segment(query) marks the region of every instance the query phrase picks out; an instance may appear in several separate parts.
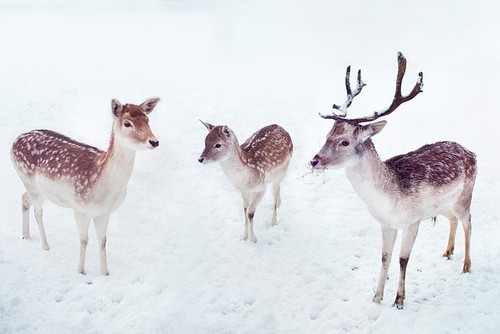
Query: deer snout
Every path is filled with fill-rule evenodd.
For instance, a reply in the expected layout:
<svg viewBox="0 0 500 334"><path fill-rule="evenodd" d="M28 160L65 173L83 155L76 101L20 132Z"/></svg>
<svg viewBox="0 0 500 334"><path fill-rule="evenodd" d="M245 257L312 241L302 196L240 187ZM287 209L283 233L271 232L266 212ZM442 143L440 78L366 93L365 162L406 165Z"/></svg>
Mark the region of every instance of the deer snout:
<svg viewBox="0 0 500 334"><path fill-rule="evenodd" d="M150 145L154 148L158 147L159 145L159 141L155 139L156 140L149 140Z"/></svg>
<svg viewBox="0 0 500 334"><path fill-rule="evenodd" d="M319 159L316 155L310 162L310 164L313 168L317 166L315 165L318 165L319 161Z"/></svg>
<svg viewBox="0 0 500 334"><path fill-rule="evenodd" d="M201 155L198 159L199 162L202 163L203 163L203 162L205 158L202 156Z"/></svg>

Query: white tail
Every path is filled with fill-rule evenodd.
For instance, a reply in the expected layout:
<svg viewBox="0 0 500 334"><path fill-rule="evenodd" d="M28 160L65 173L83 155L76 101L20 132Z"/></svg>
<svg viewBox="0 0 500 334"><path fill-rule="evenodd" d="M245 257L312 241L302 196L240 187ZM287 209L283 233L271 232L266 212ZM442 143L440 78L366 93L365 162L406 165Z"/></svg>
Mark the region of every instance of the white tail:
<svg viewBox="0 0 500 334"><path fill-rule="evenodd" d="M422 72L413 90L408 96L401 96L401 85L406 65L406 59L399 53L398 58L398 71L395 97L390 107L383 111L364 118L352 119L344 119L349 102L342 107L333 106L342 111L343 116L322 116L336 120L327 136L326 143L310 163L314 169L323 169L329 167L343 167L354 189L366 204L371 215L381 224L383 241L381 270L377 288L373 301L378 303L382 300L393 249L398 229L403 229L402 245L399 257L400 267L400 276L395 305L402 309L405 296L405 281L407 264L419 227L420 221L442 215L450 219L450 231L448 244L444 256L449 258L453 252L458 219L462 222L465 235L465 255L463 272L469 272L471 267L470 252L471 219L470 208L477 167L475 155L455 142L440 142L422 147L415 151L394 157L382 163L370 138L381 131L387 122L381 121L363 125L359 123L373 120L392 112L401 104L416 96L422 89ZM346 88L352 100L354 94L350 93L348 68L346 79ZM358 73L358 93L364 84Z"/></svg>
<svg viewBox="0 0 500 334"><path fill-rule="evenodd" d="M205 141L205 148L198 160L201 163L220 162L225 174L242 194L244 207L245 221L245 228L242 238L244 240L257 241L253 229L253 219L256 208L264 195L266 188L266 183L273 183L274 202L272 221L273 225L277 224L277 209L280 205L280 183L286 174L293 149L292 141L288 133L281 127L277 125L266 126L255 133L240 146L237 138L233 131L227 126L215 126L202 122L209 131Z"/></svg>
<svg viewBox="0 0 500 334"><path fill-rule="evenodd" d="M93 218L100 249L100 273L108 276L106 253L106 232L110 214L117 209L125 197L128 183L133 169L136 151L142 149L153 149L160 144L150 129L148 115L160 100L152 97L139 106L130 104L121 105L117 100L112 99L113 126L108 151L104 152L94 147L83 144L61 134L48 130L36 130L20 135L12 145L11 156L15 168L27 190L22 197L23 239L30 239L29 222L29 209L33 205L36 219L39 229L43 249L49 249L42 218L42 206L46 199L60 206L73 209L80 237L80 255L78 271L84 275L85 256L88 240L88 230L90 222Z"/></svg>

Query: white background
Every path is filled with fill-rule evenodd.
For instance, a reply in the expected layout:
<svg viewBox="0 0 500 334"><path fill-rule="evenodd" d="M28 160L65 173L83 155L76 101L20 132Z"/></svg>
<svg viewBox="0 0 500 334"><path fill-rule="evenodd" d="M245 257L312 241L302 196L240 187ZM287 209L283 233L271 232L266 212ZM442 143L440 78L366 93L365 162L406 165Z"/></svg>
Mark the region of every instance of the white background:
<svg viewBox="0 0 500 334"><path fill-rule="evenodd" d="M500 291L499 165L499 32L500 12L495 1L194 1L99 1L1 0L0 5L0 263L0 333L459 333L497 333ZM405 310L392 308L398 278L398 240L383 303L371 303L379 271L381 247L380 229L339 169L316 175L308 174L306 163L318 152L332 123L316 115L330 112L331 104L345 101L344 77L346 65L362 69L366 86L351 108L351 115L360 116L387 106L393 97L398 50L409 59L403 92L411 90L419 71L424 71L424 92L386 118L389 123L374 141L382 160L438 140L454 140L477 153L479 170L472 206L472 272L461 274L464 249L462 229L458 231L455 253L450 262L441 257L447 242L448 224L446 218L423 222L408 266ZM139 152L126 200L112 216L108 232L109 277L99 276L97 246L93 232L87 253L86 276L77 274L79 239L71 211L46 203L44 214L50 252L42 251L38 230L32 218L32 240L21 240L21 196L24 189L9 160L10 146L18 134L36 128L49 128L106 150L111 127L110 99L137 104L153 95L163 98L149 122L161 144L155 151ZM216 124L228 124L243 141L263 125L278 123L291 133L296 150L283 185L278 227L270 227L272 199L268 191L255 216L256 244L240 241L243 225L242 200L217 165L201 165L196 161L203 148L206 130L197 119Z"/></svg>

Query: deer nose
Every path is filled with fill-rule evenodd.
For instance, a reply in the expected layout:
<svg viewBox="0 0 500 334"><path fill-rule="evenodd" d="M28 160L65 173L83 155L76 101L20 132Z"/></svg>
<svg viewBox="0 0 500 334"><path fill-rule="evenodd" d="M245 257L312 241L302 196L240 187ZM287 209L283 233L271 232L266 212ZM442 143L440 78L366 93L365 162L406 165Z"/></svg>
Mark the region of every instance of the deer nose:
<svg viewBox="0 0 500 334"><path fill-rule="evenodd" d="M203 163L204 159L204 157L201 157L197 160L201 163Z"/></svg>
<svg viewBox="0 0 500 334"><path fill-rule="evenodd" d="M159 141L157 140L149 140L149 142L153 148L155 148L159 146Z"/></svg>
<svg viewBox="0 0 500 334"><path fill-rule="evenodd" d="M320 161L316 158L314 158L314 159L310 161L310 165L313 167L315 167L319 162Z"/></svg>

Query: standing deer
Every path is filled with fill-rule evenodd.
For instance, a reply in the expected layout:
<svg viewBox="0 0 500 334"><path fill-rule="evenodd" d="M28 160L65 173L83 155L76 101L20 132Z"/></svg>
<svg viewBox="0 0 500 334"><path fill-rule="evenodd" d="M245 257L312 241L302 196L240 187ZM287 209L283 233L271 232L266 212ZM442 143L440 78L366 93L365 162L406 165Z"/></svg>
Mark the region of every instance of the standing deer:
<svg viewBox="0 0 500 334"><path fill-rule="evenodd" d="M29 220L29 209L33 205L36 219L39 229L43 249L49 249L42 218L42 206L46 199L60 206L73 209L76 222L80 237L80 255L78 269L80 273L85 274L84 266L90 220L93 219L100 249L100 274L108 275L106 255L106 233L110 214L118 208L125 198L128 182L131 176L137 150L157 148L159 143L149 126L148 114L153 110L159 101L159 98L151 98L139 105L128 104L122 105L116 99L112 100L113 123L109 147L106 152L74 140L56 132L48 130L35 130L20 135L12 145L11 156L15 168L27 190L22 197L23 239L30 239Z"/></svg>
<svg viewBox="0 0 500 334"><path fill-rule="evenodd" d="M233 131L227 126L216 126L200 121L209 131L205 141L205 147L198 161L201 163L220 162L225 174L242 194L245 219L245 227L242 239L257 242L253 229L253 220L256 208L265 193L267 183L273 183L274 206L273 204L272 226L277 224L277 209L280 205L280 184L286 174L293 149L292 141L288 133L281 127L277 125L269 125L259 130L255 133L240 146L237 138Z"/></svg>
<svg viewBox="0 0 500 334"><path fill-rule="evenodd" d="M335 120L333 127L327 136L326 143L310 163L314 169L323 169L330 167L345 168L346 174L355 191L366 204L371 215L381 224L383 244L382 249L381 269L377 289L372 301L379 303L383 298L384 289L398 228L403 230L401 250L399 255L400 273L395 305L399 309L403 308L407 264L421 221L441 214L450 220L450 230L447 248L443 256L450 258L454 249L454 243L458 220L462 221L465 237L465 255L463 273L469 272L471 267L470 252L471 219L470 208L472 195L476 174L476 155L454 142L439 142L424 146L415 151L396 156L384 162L379 158L371 138L382 130L387 121L380 121L363 125L361 123L372 121L392 113L399 105L412 99L423 90L423 74L419 72L419 79L408 96L401 96L401 84L406 68L406 60L402 54L398 52L398 69L395 96L390 106L384 110L367 117L351 119L345 118L347 110L355 96L359 94L364 85L359 70L356 90L351 91L350 82L350 67L347 68L346 79L347 100L342 106L332 105L341 113L321 117Z"/></svg>

